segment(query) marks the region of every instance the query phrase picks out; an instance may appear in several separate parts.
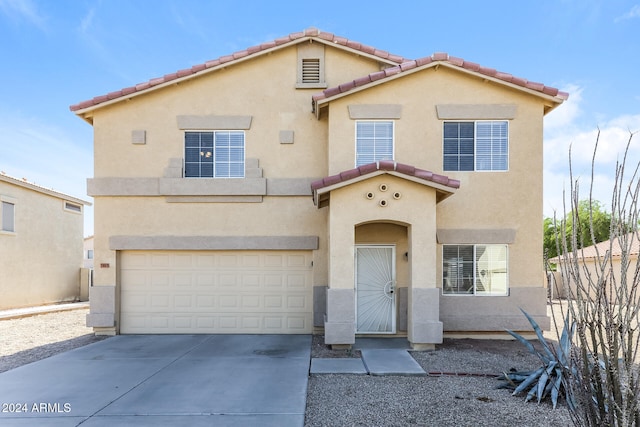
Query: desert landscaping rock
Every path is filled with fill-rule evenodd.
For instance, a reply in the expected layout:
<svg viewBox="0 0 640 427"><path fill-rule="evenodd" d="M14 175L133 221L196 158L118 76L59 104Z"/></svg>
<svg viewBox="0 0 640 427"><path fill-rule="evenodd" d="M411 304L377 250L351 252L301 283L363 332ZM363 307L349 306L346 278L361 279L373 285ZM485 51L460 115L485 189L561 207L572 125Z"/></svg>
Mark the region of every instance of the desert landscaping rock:
<svg viewBox="0 0 640 427"><path fill-rule="evenodd" d="M98 341L107 337L96 337L93 333L93 329L85 326L85 319L88 309L57 312L6 320L0 320L0 372L2 372L79 347Z"/></svg>

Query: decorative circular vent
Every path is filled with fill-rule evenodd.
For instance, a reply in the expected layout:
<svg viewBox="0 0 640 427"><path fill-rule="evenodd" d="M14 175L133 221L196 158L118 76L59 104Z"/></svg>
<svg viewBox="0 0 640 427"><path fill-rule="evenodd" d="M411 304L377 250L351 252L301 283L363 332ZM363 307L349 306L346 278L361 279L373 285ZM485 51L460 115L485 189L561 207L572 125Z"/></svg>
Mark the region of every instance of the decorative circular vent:
<svg viewBox="0 0 640 427"><path fill-rule="evenodd" d="M380 184L379 188L380 190L380 191L384 192L388 190L388 188L387 184Z"/></svg>
<svg viewBox="0 0 640 427"><path fill-rule="evenodd" d="M384 207L386 207L388 203L385 199L383 199L379 201L379 206Z"/></svg>
<svg viewBox="0 0 640 427"><path fill-rule="evenodd" d="M397 200L401 198L402 196L403 195L399 192L394 192L393 197Z"/></svg>
<svg viewBox="0 0 640 427"><path fill-rule="evenodd" d="M367 192L365 196L366 196L366 198L370 200L374 198L375 196L373 192Z"/></svg>

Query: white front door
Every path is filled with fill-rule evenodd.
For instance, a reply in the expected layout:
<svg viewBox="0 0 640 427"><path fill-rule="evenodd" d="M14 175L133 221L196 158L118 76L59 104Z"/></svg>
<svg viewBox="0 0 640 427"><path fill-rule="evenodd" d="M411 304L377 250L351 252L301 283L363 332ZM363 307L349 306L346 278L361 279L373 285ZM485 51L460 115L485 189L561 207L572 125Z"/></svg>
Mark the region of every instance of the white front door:
<svg viewBox="0 0 640 427"><path fill-rule="evenodd" d="M356 251L356 333L374 333L378 334L389 333L395 333L396 328L395 307L395 246L371 245L357 245Z"/></svg>

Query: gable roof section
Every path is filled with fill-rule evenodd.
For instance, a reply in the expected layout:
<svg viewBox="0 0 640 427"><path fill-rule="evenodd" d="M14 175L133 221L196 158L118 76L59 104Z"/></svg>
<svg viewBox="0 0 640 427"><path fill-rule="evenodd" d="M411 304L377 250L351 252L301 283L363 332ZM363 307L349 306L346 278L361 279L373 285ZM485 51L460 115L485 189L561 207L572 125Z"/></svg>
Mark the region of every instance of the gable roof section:
<svg viewBox="0 0 640 427"><path fill-rule="evenodd" d="M392 66L406 62L408 59L358 42L313 28L309 28L303 31L292 33L286 36L227 55L157 78L129 87L90 99L70 106L70 110L79 115L99 107L116 102L172 84L199 76L285 47L312 39L323 44L334 46L372 58Z"/></svg>
<svg viewBox="0 0 640 427"><path fill-rule="evenodd" d="M330 101L367 88L422 70L442 66L457 70L515 88L548 99L552 103L550 107L545 109L545 114L567 99L569 94L552 87L546 86L542 83L532 82L522 78L455 57L450 56L446 53L436 53L431 56L409 61L368 75L332 88L328 88L321 93L312 96L313 109L317 117L321 107L327 105Z"/></svg>
<svg viewBox="0 0 640 427"><path fill-rule="evenodd" d="M0 172L0 182L5 182L9 184L35 191L44 194L64 200L84 205L91 206L92 203L45 187L36 184L28 181L25 178L19 179L8 175L3 172Z"/></svg>
<svg viewBox="0 0 640 427"><path fill-rule="evenodd" d="M435 174L429 171L417 168L413 166L396 162L391 160L384 160L368 164L317 180L311 183L311 188L313 193L314 203L318 208L328 206L330 192L336 189L344 187L385 173L405 179L434 188L438 194L437 200L438 202L451 195L460 187L460 181L441 175Z"/></svg>

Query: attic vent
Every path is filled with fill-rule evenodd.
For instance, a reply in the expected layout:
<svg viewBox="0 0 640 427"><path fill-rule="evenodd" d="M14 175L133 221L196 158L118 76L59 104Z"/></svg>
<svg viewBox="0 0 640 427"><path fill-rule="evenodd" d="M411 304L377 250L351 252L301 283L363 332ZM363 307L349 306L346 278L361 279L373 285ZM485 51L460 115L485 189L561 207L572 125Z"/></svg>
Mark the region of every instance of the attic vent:
<svg viewBox="0 0 640 427"><path fill-rule="evenodd" d="M320 83L320 58L311 58L309 59L302 59L302 83Z"/></svg>

